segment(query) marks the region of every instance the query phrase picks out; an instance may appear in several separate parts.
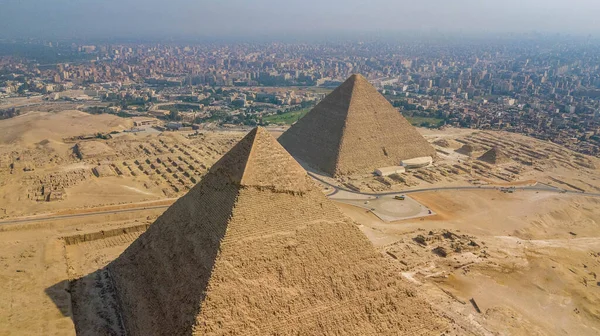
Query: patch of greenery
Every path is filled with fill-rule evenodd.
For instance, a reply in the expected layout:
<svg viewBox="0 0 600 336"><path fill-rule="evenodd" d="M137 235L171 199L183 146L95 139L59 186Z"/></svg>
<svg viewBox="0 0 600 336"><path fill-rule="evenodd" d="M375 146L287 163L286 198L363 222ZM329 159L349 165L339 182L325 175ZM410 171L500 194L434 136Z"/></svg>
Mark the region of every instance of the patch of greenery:
<svg viewBox="0 0 600 336"><path fill-rule="evenodd" d="M422 127L434 128L442 126L444 121L443 119L429 117L405 116L405 117L413 126Z"/></svg>
<svg viewBox="0 0 600 336"><path fill-rule="evenodd" d="M286 124L290 125L294 123L307 114L312 108L305 108L295 111L285 112L285 113L267 116L263 117L262 120L263 122L273 124Z"/></svg>
<svg viewBox="0 0 600 336"><path fill-rule="evenodd" d="M171 111L182 111L186 112L190 110L195 111L199 111L199 106L195 104L175 103L174 104L166 105L162 106L161 109Z"/></svg>

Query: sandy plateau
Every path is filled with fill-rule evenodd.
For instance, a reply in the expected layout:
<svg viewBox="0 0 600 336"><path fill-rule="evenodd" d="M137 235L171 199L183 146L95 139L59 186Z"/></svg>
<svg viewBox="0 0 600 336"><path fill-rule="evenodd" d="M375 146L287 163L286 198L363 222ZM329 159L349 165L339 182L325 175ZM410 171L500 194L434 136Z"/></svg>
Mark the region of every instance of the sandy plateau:
<svg viewBox="0 0 600 336"><path fill-rule="evenodd" d="M367 209L343 203L335 203L345 214L357 222L361 230L403 277L408 287L431 304L438 313L452 321L448 335L600 335L600 197L590 195L600 193L600 160L566 150L553 144L510 133L448 129L444 130L419 130L439 153L434 166L387 177L360 175L326 180L334 185L359 192L389 192L457 186L550 186L547 190L518 190L510 193L492 189L432 190L409 194L412 199L432 210L435 215L385 223ZM238 132L170 133L139 133L104 139L95 135L131 128L130 120L110 116L95 116L73 111L58 113L34 112L0 122L0 281L0 335L75 335L69 282L104 267L118 256L176 199L197 183L212 165L245 134ZM493 148L497 149L496 157L509 157L501 163L490 163L477 159ZM562 194L551 187L577 192Z"/></svg>
<svg viewBox="0 0 600 336"><path fill-rule="evenodd" d="M345 213L363 225L361 229L386 256L397 263L400 273L423 293L432 304L449 314L461 325L475 335L596 335L600 330L600 279L600 242L598 226L600 215L600 198L525 192L518 194L504 194L497 191L439 191L414 194L416 200L436 211L436 216L393 223L382 223L372 214L344 205Z"/></svg>
<svg viewBox="0 0 600 336"><path fill-rule="evenodd" d="M0 217L11 217L118 204L150 201L181 196L202 177L209 167L244 134L236 132L189 136L172 133L122 133L110 139L101 139L110 133L130 128L132 124L130 120L106 115L91 115L76 111L67 111L55 114L34 112L0 122Z"/></svg>

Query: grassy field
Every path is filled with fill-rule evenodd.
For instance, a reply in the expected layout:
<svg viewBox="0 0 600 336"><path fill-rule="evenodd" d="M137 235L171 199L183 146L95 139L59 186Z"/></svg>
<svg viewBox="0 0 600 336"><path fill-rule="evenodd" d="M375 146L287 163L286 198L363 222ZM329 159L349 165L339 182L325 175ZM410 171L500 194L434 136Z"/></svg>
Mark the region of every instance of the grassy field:
<svg viewBox="0 0 600 336"><path fill-rule="evenodd" d="M190 110L197 111L199 110L199 106L195 104L177 103L173 103L175 104L165 105L160 108L164 110L174 111L172 110L179 111L188 111Z"/></svg>
<svg viewBox="0 0 600 336"><path fill-rule="evenodd" d="M413 126L422 127L438 127L442 125L443 121L443 119L424 117L411 117L407 116L405 117Z"/></svg>
<svg viewBox="0 0 600 336"><path fill-rule="evenodd" d="M263 122L268 122L272 124L286 124L290 125L297 121L309 112L311 108L307 108L296 111L289 112L278 115L273 115L267 116L263 118Z"/></svg>

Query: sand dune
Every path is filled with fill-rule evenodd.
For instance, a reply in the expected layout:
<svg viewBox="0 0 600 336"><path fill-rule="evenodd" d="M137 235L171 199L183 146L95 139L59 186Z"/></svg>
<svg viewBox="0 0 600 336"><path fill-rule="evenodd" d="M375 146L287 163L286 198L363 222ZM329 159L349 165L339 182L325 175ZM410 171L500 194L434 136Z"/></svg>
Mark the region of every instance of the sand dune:
<svg viewBox="0 0 600 336"><path fill-rule="evenodd" d="M132 120L126 119L111 115L93 115L78 111L63 111L58 113L40 112L32 112L13 118L0 121L0 144L13 144L18 143L25 146L32 146L46 140L52 140L59 141L66 137L102 132L107 132L126 129L132 127Z"/></svg>

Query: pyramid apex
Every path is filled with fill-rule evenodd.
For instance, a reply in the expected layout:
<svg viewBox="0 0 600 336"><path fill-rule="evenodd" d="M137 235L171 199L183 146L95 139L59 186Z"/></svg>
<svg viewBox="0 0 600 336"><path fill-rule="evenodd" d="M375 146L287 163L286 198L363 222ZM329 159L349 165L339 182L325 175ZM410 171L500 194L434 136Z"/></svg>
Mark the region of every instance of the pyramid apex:
<svg viewBox="0 0 600 336"><path fill-rule="evenodd" d="M356 74L353 74L349 77L346 79L345 83L349 83L364 82L371 84L370 83L367 78L362 75L358 73L354 73Z"/></svg>
<svg viewBox="0 0 600 336"><path fill-rule="evenodd" d="M231 151L226 154L214 165L209 174L218 174L226 178L232 183L244 188L250 188L269 189L273 191L298 193L302 193L314 187L306 172L276 140L264 127L256 127L247 134Z"/></svg>
<svg viewBox="0 0 600 336"><path fill-rule="evenodd" d="M504 151L498 146L494 146L487 151L487 152L492 153L499 153Z"/></svg>
<svg viewBox="0 0 600 336"><path fill-rule="evenodd" d="M257 126L249 132L249 134L251 133L255 134L253 135L256 139L256 137L272 137L268 130L261 126Z"/></svg>

